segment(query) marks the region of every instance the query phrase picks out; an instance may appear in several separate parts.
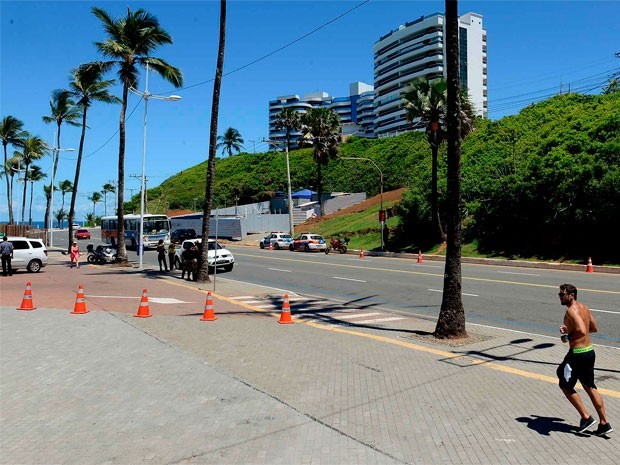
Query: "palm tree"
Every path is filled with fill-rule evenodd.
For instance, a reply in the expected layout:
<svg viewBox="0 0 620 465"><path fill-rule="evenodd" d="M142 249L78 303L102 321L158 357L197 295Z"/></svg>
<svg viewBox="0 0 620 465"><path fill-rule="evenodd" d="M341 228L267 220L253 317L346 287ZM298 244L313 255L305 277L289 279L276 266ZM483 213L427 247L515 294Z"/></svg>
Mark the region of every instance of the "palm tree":
<svg viewBox="0 0 620 465"><path fill-rule="evenodd" d="M127 258L124 231L124 204L125 119L129 89L137 87L138 77L137 64L147 66L176 87L181 87L183 79L180 69L172 66L162 59L150 56L151 52L161 45L172 43L172 38L159 24L158 19L141 8L134 12L128 8L126 16L114 19L104 10L94 6L91 11L103 24L107 37L105 41L96 43L99 52L111 60L104 63L104 69L118 68L118 77L123 87L119 128L119 145L117 193L118 199L118 239L117 246L119 263L127 263Z"/></svg>
<svg viewBox="0 0 620 465"><path fill-rule="evenodd" d="M23 146L23 142L28 135L27 131L23 131L23 122L14 117L9 115L10 116L5 116L0 124L0 137L1 137L4 150L4 161L3 165L7 188L7 203L9 215L9 225L14 223L13 215L11 182L10 184L9 177L12 181L12 173L9 172L9 168L7 154L7 146L10 144L17 148Z"/></svg>
<svg viewBox="0 0 620 465"><path fill-rule="evenodd" d="M222 136L218 136L217 139L221 142L216 145L217 149L222 148L222 154L223 156L226 152L230 158L233 154L233 150L238 153L240 152L243 147L244 140L238 130L234 128L229 127Z"/></svg>
<svg viewBox="0 0 620 465"><path fill-rule="evenodd" d="M438 150L445 139L445 131L447 91L447 83L443 78L430 81L424 78L419 78L411 82L403 97L408 121L416 127L424 127L427 135L427 139L432 151L431 197L432 222L435 228L436 241L444 242L446 238L440 219L438 203ZM473 107L465 89L460 93L461 105L461 138L473 131L475 118Z"/></svg>
<svg viewBox="0 0 620 465"><path fill-rule="evenodd" d="M86 217L86 221L88 225L93 226L95 226L95 217L93 213L87 213Z"/></svg>
<svg viewBox="0 0 620 465"><path fill-rule="evenodd" d="M104 196L104 214L107 215L107 193L114 193L116 190L114 185L110 183L107 183L102 186L102 192Z"/></svg>
<svg viewBox="0 0 620 465"><path fill-rule="evenodd" d="M435 229L435 237L438 242L445 242L445 236L440 219L438 207L438 150L444 138L443 124L445 119L446 82L442 79L431 81L423 78L419 78L411 83L403 97L408 121L425 127L428 142L431 147L432 157L431 192L432 223Z"/></svg>
<svg viewBox="0 0 620 465"><path fill-rule="evenodd" d="M217 147L217 132L219 113L220 92L224 62L226 27L226 0L220 0L219 40L218 45L218 52L214 82L212 100L210 131L209 152L207 167L205 193L205 199L203 205L202 237L206 239L209 237L210 221L210 217L212 205L215 180L215 162ZM201 283L210 282L208 274L208 246L203 246L200 250L199 269L197 281Z"/></svg>
<svg viewBox="0 0 620 465"><path fill-rule="evenodd" d="M11 205L12 203L12 197L14 192L13 189L13 182L15 174L18 173L21 165L21 158L13 156L6 161L5 168L5 176L8 172L7 180L10 178L9 187L11 194Z"/></svg>
<svg viewBox="0 0 620 465"><path fill-rule="evenodd" d="M121 103L120 99L110 94L108 89L115 84L115 80L102 80L105 69L105 64L98 62L82 64L72 71L72 81L69 85L69 92L72 98L76 99L76 105L81 108L82 118L82 127L74 180L68 219L69 228L68 235L69 233L68 249L71 247L75 209L84 145L85 137L87 126L87 112L93 102L114 103Z"/></svg>
<svg viewBox="0 0 620 465"><path fill-rule="evenodd" d="M57 220L57 221L58 226L61 230L63 226L63 221L66 217L67 216L67 212L63 209L62 208L54 213Z"/></svg>
<svg viewBox="0 0 620 465"><path fill-rule="evenodd" d="M321 166L326 164L328 160L336 158L338 153L338 147L341 141L341 133L342 129L339 116L333 110L323 107L310 109L301 116L301 122L302 142L306 140L310 142L314 148L314 159L317 164L317 189L319 206L321 215L324 215L322 199L322 179Z"/></svg>
<svg viewBox="0 0 620 465"><path fill-rule="evenodd" d="M59 189L61 193L62 197L61 211L62 210L64 210L65 195L68 193L73 191L73 185L70 180L59 181Z"/></svg>
<svg viewBox="0 0 620 465"><path fill-rule="evenodd" d="M93 192L93 194L87 198L87 199L93 203L93 216L96 216L96 204L100 202L101 200L101 193L97 192Z"/></svg>
<svg viewBox="0 0 620 465"><path fill-rule="evenodd" d="M74 102L67 90L57 89L52 92L52 96L50 102L50 116L43 116L43 121L48 124L55 123L57 127L56 134L56 138L53 156L54 156L50 187L54 181L57 170L61 137L61 127L63 123L73 126L79 126L80 112L79 108L75 107ZM52 209L52 199L50 195L48 201L45 216L45 224L49 224L47 222Z"/></svg>
<svg viewBox="0 0 620 465"><path fill-rule="evenodd" d="M42 170L40 166L32 164L30 169L27 173L27 179L31 184L30 196L29 215L29 225L32 226L32 207L34 187L34 183L42 180L48 176Z"/></svg>
<svg viewBox="0 0 620 465"><path fill-rule="evenodd" d="M290 142L291 134L300 130L301 128L301 114L292 108L288 107L283 109L278 115L278 119L274 122L276 130L280 131L284 130L286 137L286 150L290 152L291 147Z"/></svg>
<svg viewBox="0 0 620 465"><path fill-rule="evenodd" d="M459 69L459 35L458 0L445 0L446 36L447 92L447 110L446 117L448 153L448 174L447 189L448 193L447 212L447 225L448 229L446 259L444 277L442 303L434 335L439 338L449 338L466 337L465 314L462 299L461 242L461 198L460 194L461 162L461 109Z"/></svg>
<svg viewBox="0 0 620 465"><path fill-rule="evenodd" d="M48 153L48 148L46 143L39 137L35 136L31 136L26 138L21 152L17 151L14 152L14 156L20 159L21 164L23 164L25 173L27 173L32 162L41 158ZM27 190L27 183L24 182L22 202L21 222L24 223L25 215L25 210Z"/></svg>

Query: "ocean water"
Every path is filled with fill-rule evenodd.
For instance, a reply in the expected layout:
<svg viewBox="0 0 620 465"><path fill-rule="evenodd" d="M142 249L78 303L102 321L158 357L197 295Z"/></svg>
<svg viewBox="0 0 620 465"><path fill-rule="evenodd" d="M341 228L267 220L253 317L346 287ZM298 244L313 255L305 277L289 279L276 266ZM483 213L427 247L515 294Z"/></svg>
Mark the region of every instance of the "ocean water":
<svg viewBox="0 0 620 465"><path fill-rule="evenodd" d="M44 221L33 221L33 227L41 229L45 229L46 227ZM55 229L59 229L59 226L58 221L54 220L52 223L52 228ZM67 229L68 225L67 221L65 221L61 224L62 228ZM81 226L82 222L80 221L75 222ZM27 224L27 219L26 222ZM2 222L5 223L7 222Z"/></svg>

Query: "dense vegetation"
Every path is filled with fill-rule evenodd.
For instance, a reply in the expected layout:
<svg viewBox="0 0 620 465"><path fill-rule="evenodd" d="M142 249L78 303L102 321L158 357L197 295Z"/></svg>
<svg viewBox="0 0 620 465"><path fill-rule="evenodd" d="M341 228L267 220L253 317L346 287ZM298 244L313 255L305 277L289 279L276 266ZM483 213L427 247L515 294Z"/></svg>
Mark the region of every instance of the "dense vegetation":
<svg viewBox="0 0 620 465"><path fill-rule="evenodd" d="M590 256L598 263L620 263L620 249L615 228L620 216L620 92L606 95L562 95L525 108L520 114L495 121L479 121L477 129L463 143L463 222L466 241L476 244L480 252L508 256L582 260ZM415 246L432 247L430 196L431 159L425 133L415 132L396 137L374 140L352 137L340 147L340 155L372 158L383 171L385 191L405 186L409 189L400 205L393 210L400 218L399 226L392 228L390 245L399 248ZM284 153L245 154L217 160L214 206L234 205L236 197L240 204L268 199L275 191L286 191L286 171ZM202 200L206 167L202 164L183 171L148 192L150 210L172 208L192 208L195 198ZM366 192L369 196L379 193L378 173L369 163L355 160L330 160L323 170L323 184L326 191ZM291 176L293 189L314 188L316 180L316 166L312 158L312 148L291 151ZM445 212L445 145L440 152L439 169L440 212Z"/></svg>

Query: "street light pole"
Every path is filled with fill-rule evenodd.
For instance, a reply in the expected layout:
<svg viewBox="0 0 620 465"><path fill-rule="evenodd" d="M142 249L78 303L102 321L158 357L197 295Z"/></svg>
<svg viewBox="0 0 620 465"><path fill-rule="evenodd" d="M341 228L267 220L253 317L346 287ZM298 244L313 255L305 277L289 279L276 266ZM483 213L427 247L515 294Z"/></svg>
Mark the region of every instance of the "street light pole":
<svg viewBox="0 0 620 465"><path fill-rule="evenodd" d="M62 149L58 147L51 147L54 154L53 159L52 166L52 170L50 194L50 208L48 220L49 232L49 241L48 246L51 247L53 246L53 203L54 181L54 170L53 168L56 164L56 160L59 156L59 152L63 151L70 152L76 151L74 148L70 148Z"/></svg>
<svg viewBox="0 0 620 465"><path fill-rule="evenodd" d="M141 182L140 223L138 243L137 241L139 260L139 271L143 270L143 257L144 249L143 245L144 233L144 228L145 190L146 149L147 131L148 100L152 98L154 99L168 101L176 101L181 99L181 97L176 95L163 96L152 94L148 91L148 85L149 65L147 61L146 66L145 89L143 93L131 87L129 90L133 93L141 97L144 101L143 139L142 169Z"/></svg>
<svg viewBox="0 0 620 465"><path fill-rule="evenodd" d="M286 163L287 175L288 197L289 231L291 236L294 237L294 228L293 213L292 196L291 187L290 166L289 157L288 144L285 143L285 149ZM278 145L277 141L263 139L263 142L267 142L269 144L274 146L276 153Z"/></svg>
<svg viewBox="0 0 620 465"><path fill-rule="evenodd" d="M339 157L340 159L357 160L367 161L371 163L375 167L379 173L380 177L380 208L381 244L381 249L383 252L385 246L383 237L385 218L383 215L383 175L382 171L376 163L372 159L363 157Z"/></svg>

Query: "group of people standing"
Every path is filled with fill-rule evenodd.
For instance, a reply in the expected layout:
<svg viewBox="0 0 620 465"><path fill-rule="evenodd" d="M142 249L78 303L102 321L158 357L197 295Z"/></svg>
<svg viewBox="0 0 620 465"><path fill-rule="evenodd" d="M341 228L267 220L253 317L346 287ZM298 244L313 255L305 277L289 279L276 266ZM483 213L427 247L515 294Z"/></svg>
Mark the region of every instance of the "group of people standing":
<svg viewBox="0 0 620 465"><path fill-rule="evenodd" d="M187 280L193 281L197 281L198 267L198 262L200 254L199 250L198 243L194 243L191 247L183 250L181 256L181 271L182 269L181 279L185 279L185 275L187 272ZM171 242L167 249L162 238L160 239L156 248L158 256L158 260L160 271L164 271L168 272L173 270L174 268L176 256L176 244ZM169 266L166 260L166 251L168 256Z"/></svg>

